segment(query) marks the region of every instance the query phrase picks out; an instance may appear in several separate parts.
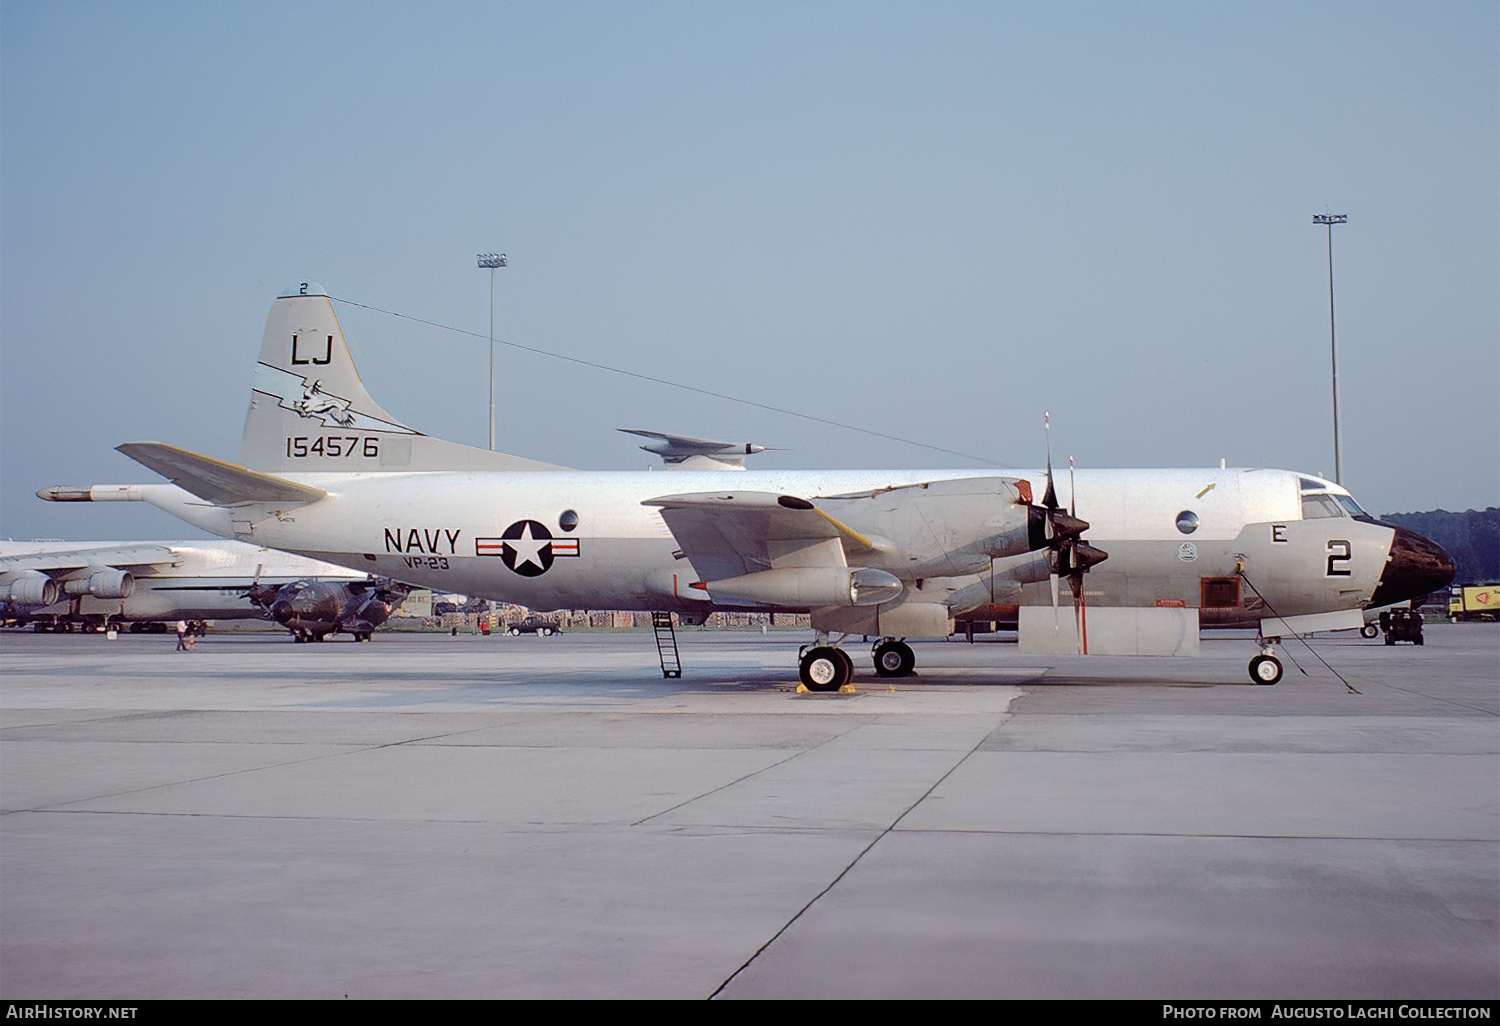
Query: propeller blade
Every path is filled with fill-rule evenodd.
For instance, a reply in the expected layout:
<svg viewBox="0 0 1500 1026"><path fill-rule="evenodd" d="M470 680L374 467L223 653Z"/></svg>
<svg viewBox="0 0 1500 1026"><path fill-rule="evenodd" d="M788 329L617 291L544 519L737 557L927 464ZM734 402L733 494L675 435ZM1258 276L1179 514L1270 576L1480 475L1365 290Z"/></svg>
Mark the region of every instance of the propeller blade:
<svg viewBox="0 0 1500 1026"><path fill-rule="evenodd" d="M1066 577L1072 594L1081 654L1087 654L1086 609L1083 586L1083 575L1092 567L1108 558L1108 553L1083 541L1082 536L1092 525L1077 517L1075 459L1070 455L1068 462L1070 485L1069 509L1065 512L1058 501L1050 447L1050 413L1043 413L1046 436L1046 489L1042 502L1041 524L1032 521L1033 540L1038 527L1043 528L1048 551L1049 585L1055 621L1058 613L1060 595L1059 578Z"/></svg>
<svg viewBox="0 0 1500 1026"><path fill-rule="evenodd" d="M1086 608L1084 599L1082 571L1069 576L1069 582L1073 593L1074 601L1075 624L1079 641L1079 650L1082 655L1088 655L1086 619Z"/></svg>
<svg viewBox="0 0 1500 1026"><path fill-rule="evenodd" d="M1046 456L1046 471L1047 485L1043 499L1043 506L1049 510L1054 510L1058 508L1050 450L1050 414L1044 411L1044 417Z"/></svg>

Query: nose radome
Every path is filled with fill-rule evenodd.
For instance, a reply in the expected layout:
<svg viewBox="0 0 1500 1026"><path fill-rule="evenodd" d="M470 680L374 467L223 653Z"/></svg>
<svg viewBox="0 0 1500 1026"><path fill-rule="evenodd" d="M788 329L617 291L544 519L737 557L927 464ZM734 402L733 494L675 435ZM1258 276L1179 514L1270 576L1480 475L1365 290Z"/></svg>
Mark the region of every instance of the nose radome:
<svg viewBox="0 0 1500 1026"><path fill-rule="evenodd" d="M1387 563L1369 603L1369 607L1381 607L1417 598L1446 587L1454 579L1456 567L1452 558L1441 546L1414 532L1401 527L1393 527L1394 534Z"/></svg>

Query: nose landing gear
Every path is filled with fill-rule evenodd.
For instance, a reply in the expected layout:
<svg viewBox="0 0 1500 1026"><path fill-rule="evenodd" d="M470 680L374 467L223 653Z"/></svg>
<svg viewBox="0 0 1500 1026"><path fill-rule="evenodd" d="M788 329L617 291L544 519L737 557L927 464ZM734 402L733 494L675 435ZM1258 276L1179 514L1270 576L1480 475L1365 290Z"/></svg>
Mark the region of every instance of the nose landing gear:
<svg viewBox="0 0 1500 1026"><path fill-rule="evenodd" d="M1269 686L1279 682L1283 674L1283 665L1275 653L1275 646L1280 643L1280 637L1260 638L1261 652L1251 660L1248 667L1251 680L1257 684Z"/></svg>

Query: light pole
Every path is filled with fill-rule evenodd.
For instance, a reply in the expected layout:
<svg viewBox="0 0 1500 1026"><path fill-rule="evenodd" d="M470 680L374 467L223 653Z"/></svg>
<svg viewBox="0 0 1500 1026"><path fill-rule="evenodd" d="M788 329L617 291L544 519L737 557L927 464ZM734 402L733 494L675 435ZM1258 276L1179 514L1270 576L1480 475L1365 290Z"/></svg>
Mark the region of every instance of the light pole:
<svg viewBox="0 0 1500 1026"><path fill-rule="evenodd" d="M1327 226L1328 238L1328 250L1332 379L1333 420L1335 483L1342 485L1341 469L1342 465L1342 456L1340 426L1339 389L1334 303L1332 237L1332 226L1347 223L1347 215L1339 214L1313 215L1313 223Z"/></svg>
<svg viewBox="0 0 1500 1026"><path fill-rule="evenodd" d="M505 254L486 253L477 255L477 266L481 269L489 269L491 282L490 324L489 347L490 352L489 377L489 451L495 451L495 431L496 427L495 404L495 271L508 265Z"/></svg>

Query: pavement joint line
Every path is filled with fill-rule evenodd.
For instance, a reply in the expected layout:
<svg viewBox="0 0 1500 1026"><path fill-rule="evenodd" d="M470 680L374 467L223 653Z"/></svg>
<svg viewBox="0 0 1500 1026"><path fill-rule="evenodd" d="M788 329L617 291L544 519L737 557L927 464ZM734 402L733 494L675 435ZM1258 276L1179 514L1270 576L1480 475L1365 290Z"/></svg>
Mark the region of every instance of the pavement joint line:
<svg viewBox="0 0 1500 1026"><path fill-rule="evenodd" d="M775 936L779 935L824 895L884 837L895 832L904 835L1075 838L1150 838L1219 841L1260 841L1326 843L1428 844L1494 846L1496 838L1364 835L1300 834L1218 834L1197 832L996 830L969 828L906 828L894 827L761 825L728 823L700 824L667 828L670 833L692 831L751 834L828 834L878 831L877 836L840 872L839 876L789 920ZM346 816L341 817L202 812L166 812L150 810L113 810L53 808L11 809L0 815L28 814L70 816L101 816L299 822L324 822L474 826L524 829L529 835L536 824L531 821L508 823L485 819L381 818ZM619 825L612 821L579 821L552 824L560 834L582 829L612 829ZM740 968L748 967L753 958Z"/></svg>
<svg viewBox="0 0 1500 1026"><path fill-rule="evenodd" d="M717 996L748 968L797 921L845 878L860 861L883 839L892 833L906 816L926 799L979 749L992 734L1010 718L1009 713L1002 713L997 724L957 760L919 796L904 809L865 846L847 864L827 885L794 914L739 967L719 984L709 996L709 1000Z"/></svg>
<svg viewBox="0 0 1500 1026"><path fill-rule="evenodd" d="M632 827L644 825L654 819L682 808L778 767L785 765L810 752L818 750L842 736L835 735L804 751L796 751L781 759L768 764L709 790L693 796L630 824Z"/></svg>
<svg viewBox="0 0 1500 1026"><path fill-rule="evenodd" d="M410 739L400 742L389 742L373 745L368 744L350 745L345 750L328 752L299 759L294 759L197 777L186 778L159 783L148 786L94 795L62 803L49 811L62 811L69 805L150 792L165 788L228 778L310 763L328 759L341 758L362 752L372 752L408 744L420 739ZM215 744L241 744L234 741L212 742L175 742L180 743ZM295 742L268 742L274 744L286 744Z"/></svg>

